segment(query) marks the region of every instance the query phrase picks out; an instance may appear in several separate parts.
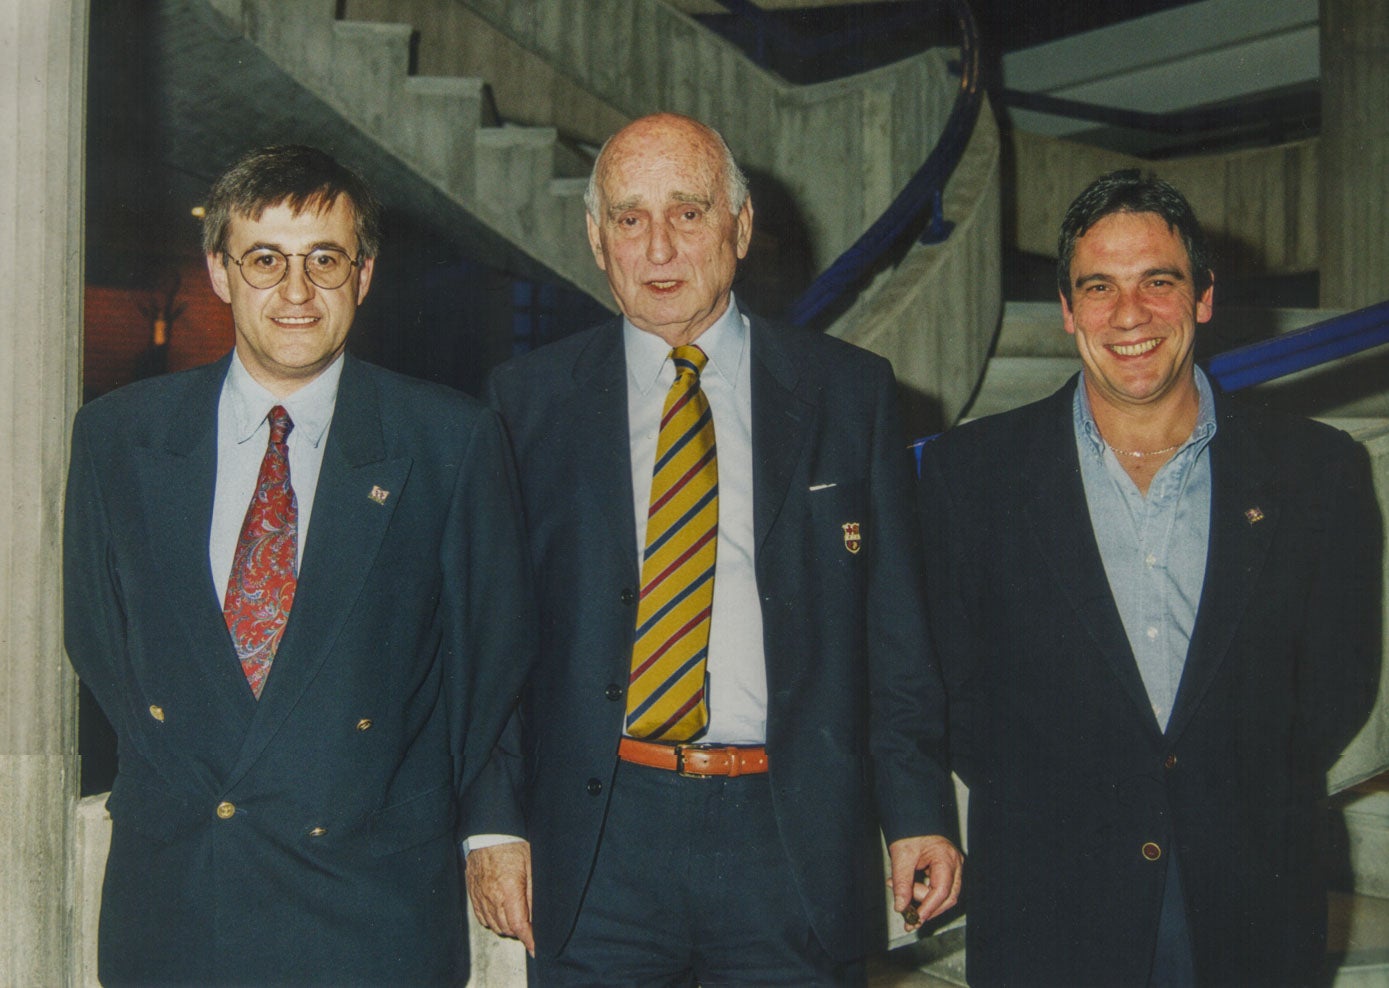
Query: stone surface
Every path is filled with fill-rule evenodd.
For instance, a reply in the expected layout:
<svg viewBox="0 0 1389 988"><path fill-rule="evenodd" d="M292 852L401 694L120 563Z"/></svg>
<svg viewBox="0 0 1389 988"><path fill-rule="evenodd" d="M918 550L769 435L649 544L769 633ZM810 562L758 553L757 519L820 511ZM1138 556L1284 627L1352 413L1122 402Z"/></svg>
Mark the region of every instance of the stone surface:
<svg viewBox="0 0 1389 988"><path fill-rule="evenodd" d="M0 50L5 79L0 90L0 208L0 368L0 634L0 794L0 985L59 985L65 982L68 956L68 868L70 812L76 790L75 683L63 655L61 637L61 513L71 415L77 404L81 337L83 140L87 3L74 0L0 4Z"/></svg>
<svg viewBox="0 0 1389 988"><path fill-rule="evenodd" d="M1321 123L1319 193L1321 274L1320 301L1323 306L1358 308L1389 298L1389 20L1383 0L1321 0L1322 119Z"/></svg>
<svg viewBox="0 0 1389 988"><path fill-rule="evenodd" d="M1013 245L1020 250L1055 258L1057 231L1067 206L1089 183L1102 174L1119 168L1143 168L1176 185L1188 198L1221 257L1221 272L1226 275L1297 273L1317 270L1320 265L1317 213L1317 139L1214 155L1149 161L1074 142L1013 131L1005 136L1005 158L1011 158L1011 173L1027 180L1012 179L1004 209L1004 229L1012 231Z"/></svg>

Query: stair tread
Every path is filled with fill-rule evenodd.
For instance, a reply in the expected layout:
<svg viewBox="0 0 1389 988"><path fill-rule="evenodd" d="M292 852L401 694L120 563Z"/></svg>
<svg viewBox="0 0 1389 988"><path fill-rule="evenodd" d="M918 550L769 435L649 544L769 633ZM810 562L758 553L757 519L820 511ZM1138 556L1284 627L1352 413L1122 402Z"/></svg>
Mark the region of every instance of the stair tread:
<svg viewBox="0 0 1389 988"><path fill-rule="evenodd" d="M405 86L422 94L437 93L447 95L455 94L469 96L480 95L486 84L485 80L474 77L452 76L411 76L406 79Z"/></svg>

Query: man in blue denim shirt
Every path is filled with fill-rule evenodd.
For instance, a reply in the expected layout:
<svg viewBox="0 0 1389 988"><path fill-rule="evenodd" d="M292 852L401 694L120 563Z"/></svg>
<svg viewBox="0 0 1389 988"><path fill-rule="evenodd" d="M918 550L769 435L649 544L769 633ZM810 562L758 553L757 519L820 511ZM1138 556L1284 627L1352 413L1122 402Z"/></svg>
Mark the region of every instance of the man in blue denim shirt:
<svg viewBox="0 0 1389 988"><path fill-rule="evenodd" d="M1328 426L1239 406L1215 393L1193 360L1197 326L1210 320L1215 282L1204 235L1185 197L1161 180L1124 170L1099 178L1072 203L1061 228L1058 277L1064 327L1074 338L1084 371L1055 396L961 428L928 447L923 460L922 508L933 626L950 695L952 765L970 787L967 959L970 984L1095 985L1300 984L1315 981L1325 948L1325 892L1317 859L1325 771L1368 712L1380 660L1380 523L1363 448Z"/></svg>

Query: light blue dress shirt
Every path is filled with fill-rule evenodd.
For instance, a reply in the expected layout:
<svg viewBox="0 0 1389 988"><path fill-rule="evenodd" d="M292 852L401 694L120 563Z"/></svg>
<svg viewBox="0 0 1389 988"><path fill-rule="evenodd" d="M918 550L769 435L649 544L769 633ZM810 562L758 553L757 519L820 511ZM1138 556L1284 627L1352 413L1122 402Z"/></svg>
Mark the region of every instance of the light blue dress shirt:
<svg viewBox="0 0 1389 988"><path fill-rule="evenodd" d="M1166 731L1186 660L1204 581L1210 528L1211 474L1208 446L1216 430L1212 393L1204 373L1194 370L1199 399L1198 419L1190 436L1155 476L1145 497L1097 430L1082 377L1073 401L1074 430L1089 514L1108 582L1159 727Z"/></svg>
<svg viewBox="0 0 1389 988"><path fill-rule="evenodd" d="M278 398L255 381L234 352L218 404L216 482L208 554L218 607L222 606L240 532L255 487L269 437L268 411L277 404L285 407L293 424L288 439L291 484L294 490L297 508L296 572L303 557L326 438L334 411L343 362L341 355L313 380L285 398Z"/></svg>
<svg viewBox="0 0 1389 988"><path fill-rule="evenodd" d="M708 661L710 723L702 741L730 744L762 744L766 736L766 669L761 611L754 564L751 369L748 322L731 297L728 310L693 342L710 358L700 378L714 421L719 483L719 518ZM669 343L624 321L623 329L628 378L628 403L634 516L639 559L644 542L660 420L666 395L675 378Z"/></svg>

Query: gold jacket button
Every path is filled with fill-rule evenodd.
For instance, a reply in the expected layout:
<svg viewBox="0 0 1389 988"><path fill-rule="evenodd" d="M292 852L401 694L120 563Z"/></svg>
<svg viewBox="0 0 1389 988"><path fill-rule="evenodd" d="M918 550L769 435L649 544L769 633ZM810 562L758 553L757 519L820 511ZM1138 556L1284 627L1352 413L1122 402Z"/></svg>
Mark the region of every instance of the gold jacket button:
<svg viewBox="0 0 1389 988"><path fill-rule="evenodd" d="M1158 861L1162 855L1162 850L1158 844L1153 842L1147 842L1142 845L1141 852L1143 857L1149 861Z"/></svg>
<svg viewBox="0 0 1389 988"><path fill-rule="evenodd" d="M151 704L148 709L150 716L155 720L162 723L165 719L165 713L162 707L158 705Z"/></svg>
<svg viewBox="0 0 1389 988"><path fill-rule="evenodd" d="M364 732L370 729L373 725L373 721L369 718L361 718L356 725L356 730L359 732Z"/></svg>
<svg viewBox="0 0 1389 988"><path fill-rule="evenodd" d="M327 832L326 828L318 826L308 830L307 836L314 838L324 836Z"/></svg>
<svg viewBox="0 0 1389 988"><path fill-rule="evenodd" d="M228 801L221 801L216 808L216 813L219 818L223 820L228 820L232 818L236 812L236 808L234 804Z"/></svg>

